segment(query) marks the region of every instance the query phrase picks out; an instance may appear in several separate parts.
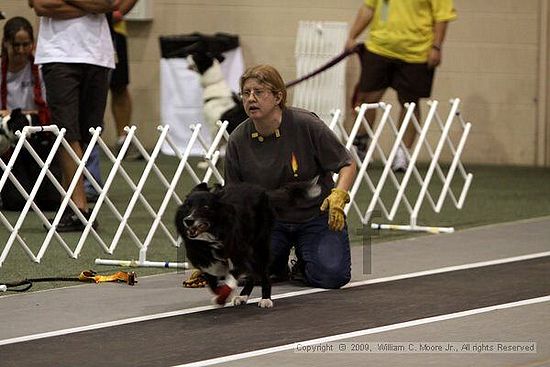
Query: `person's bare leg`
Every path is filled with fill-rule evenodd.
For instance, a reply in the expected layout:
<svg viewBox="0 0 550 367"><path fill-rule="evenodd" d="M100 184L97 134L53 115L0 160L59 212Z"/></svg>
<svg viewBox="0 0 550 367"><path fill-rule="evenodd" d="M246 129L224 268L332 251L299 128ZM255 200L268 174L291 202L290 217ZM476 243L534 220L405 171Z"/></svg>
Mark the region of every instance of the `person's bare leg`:
<svg viewBox="0 0 550 367"><path fill-rule="evenodd" d="M375 103L380 102L385 92L385 88L381 90L366 92L358 92L357 98L358 106L364 103ZM365 116L370 126L373 127L376 119L376 109L368 109ZM365 129L361 126L360 131L359 129L358 135L362 135L366 134Z"/></svg>
<svg viewBox="0 0 550 367"><path fill-rule="evenodd" d="M362 123L353 142L354 146L355 145L357 153L360 159L363 160L366 153L368 149L370 142L370 138L367 134L366 129ZM357 92L356 100L358 105L365 103L375 103L379 102L384 94L385 89L381 90L366 92ZM368 109L365 113L365 117L371 129L373 128L375 123L376 117L376 109ZM354 121L355 124L355 118Z"/></svg>
<svg viewBox="0 0 550 367"><path fill-rule="evenodd" d="M117 133L118 137L122 137L126 135L124 128L125 126L129 126L131 122L132 107L132 103L130 95L128 89L124 87L125 88L111 89L111 110L115 121Z"/></svg>
<svg viewBox="0 0 550 367"><path fill-rule="evenodd" d="M410 121L404 136L403 141L405 145L409 151L413 145L417 135L417 131L412 121ZM404 101L399 97L399 101L401 104L401 109L399 123L400 128L406 113L407 109L403 105L407 102L413 102L417 105L414 110L414 114L420 125L421 121L420 107L418 103L420 100L413 101Z"/></svg>
<svg viewBox="0 0 550 367"><path fill-rule="evenodd" d="M124 130L124 127L131 125L132 105L132 100L128 89L126 86L121 88L111 88L111 109L115 121L117 133L117 151L122 146L127 134ZM130 145L126 154L126 159L133 160L143 159L143 157L135 145Z"/></svg>
<svg viewBox="0 0 550 367"><path fill-rule="evenodd" d="M58 156L62 171L62 186L66 191L69 187L71 182L76 173L78 167L76 163L65 149L61 148ZM88 202L87 202L83 179L81 175L73 193L71 198L78 208L84 211L88 211ZM78 157L82 159L83 153L80 142L76 141L74 142L70 142L69 144Z"/></svg>

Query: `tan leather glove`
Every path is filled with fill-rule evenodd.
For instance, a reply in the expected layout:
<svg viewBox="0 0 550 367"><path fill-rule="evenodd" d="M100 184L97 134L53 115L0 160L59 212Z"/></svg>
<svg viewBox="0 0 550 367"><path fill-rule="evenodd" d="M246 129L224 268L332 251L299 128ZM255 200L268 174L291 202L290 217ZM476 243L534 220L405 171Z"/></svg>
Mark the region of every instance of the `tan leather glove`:
<svg viewBox="0 0 550 367"><path fill-rule="evenodd" d="M330 229L336 231L342 231L345 225L345 219L344 210L345 204L350 201L349 195L346 191L339 189L335 188L331 190L331 194L326 198L324 200L321 206L320 210L325 212L328 208L328 217L329 215L328 224Z"/></svg>

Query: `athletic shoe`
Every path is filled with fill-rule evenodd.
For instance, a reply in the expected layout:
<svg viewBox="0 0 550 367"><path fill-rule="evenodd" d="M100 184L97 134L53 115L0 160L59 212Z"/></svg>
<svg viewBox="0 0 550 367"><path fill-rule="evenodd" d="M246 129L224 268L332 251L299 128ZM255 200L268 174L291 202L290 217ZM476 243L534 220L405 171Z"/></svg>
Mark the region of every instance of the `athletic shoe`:
<svg viewBox="0 0 550 367"><path fill-rule="evenodd" d="M207 170L210 166L208 162L204 160L205 161L201 161L197 163L197 168L203 170Z"/></svg>
<svg viewBox="0 0 550 367"><path fill-rule="evenodd" d="M294 281L301 282L305 283L305 275L304 277L305 264L302 260L298 259L291 259L290 262L290 273L289 277L291 281Z"/></svg>
<svg viewBox="0 0 550 367"><path fill-rule="evenodd" d="M357 135L354 140L353 143L356 149L357 154L361 161L363 161L365 157L370 144L370 137L366 134L362 134L364 135Z"/></svg>
<svg viewBox="0 0 550 367"><path fill-rule="evenodd" d="M82 232L86 226L80 220L75 213L70 210L65 211L60 220L56 228L57 232ZM89 220L91 213L89 210L86 212L81 209L79 209L86 219ZM92 228L97 230L98 226L97 220L92 223ZM54 222L51 218L50 223Z"/></svg>
<svg viewBox="0 0 550 367"><path fill-rule="evenodd" d="M399 147L392 163L392 170L395 172L404 172L407 170L408 166L409 163L407 158L405 152L402 147Z"/></svg>
<svg viewBox="0 0 550 367"><path fill-rule="evenodd" d="M134 144L130 144L126 152L124 159L130 161L142 160L145 158ZM119 153L121 149L125 139L125 137L121 137L117 140L116 147L116 155L118 156Z"/></svg>

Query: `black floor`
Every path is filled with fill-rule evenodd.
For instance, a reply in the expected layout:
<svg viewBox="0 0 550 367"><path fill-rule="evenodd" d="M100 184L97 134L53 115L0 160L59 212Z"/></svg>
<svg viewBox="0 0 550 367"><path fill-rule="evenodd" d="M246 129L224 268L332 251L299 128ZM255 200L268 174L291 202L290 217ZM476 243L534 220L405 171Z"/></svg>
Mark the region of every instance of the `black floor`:
<svg viewBox="0 0 550 367"><path fill-rule="evenodd" d="M0 366L171 366L337 334L387 325L444 314L550 295L550 257L537 259L376 284L276 300L274 309L260 309L255 305L219 309L184 315L7 345L0 347Z"/></svg>

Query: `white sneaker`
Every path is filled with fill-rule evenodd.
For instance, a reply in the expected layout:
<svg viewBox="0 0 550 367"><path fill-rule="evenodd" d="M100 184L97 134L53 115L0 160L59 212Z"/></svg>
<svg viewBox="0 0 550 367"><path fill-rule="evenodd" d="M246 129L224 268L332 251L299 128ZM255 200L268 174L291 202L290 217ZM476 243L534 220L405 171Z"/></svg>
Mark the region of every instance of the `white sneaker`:
<svg viewBox="0 0 550 367"><path fill-rule="evenodd" d="M405 152L402 147L399 147L392 163L392 170L395 172L404 172L406 171L408 167L408 163L409 163L407 158Z"/></svg>
<svg viewBox="0 0 550 367"><path fill-rule="evenodd" d="M144 157L139 150L135 145L131 144L128 148L127 152L126 153L125 159L131 161L143 160L145 158Z"/></svg>
<svg viewBox="0 0 550 367"><path fill-rule="evenodd" d="M197 163L197 168L202 169L200 170L205 170L209 168L210 166L208 162L204 160L205 161L201 161Z"/></svg>

